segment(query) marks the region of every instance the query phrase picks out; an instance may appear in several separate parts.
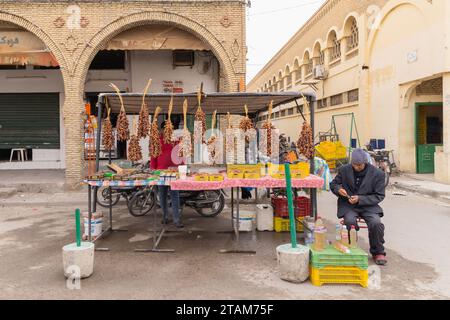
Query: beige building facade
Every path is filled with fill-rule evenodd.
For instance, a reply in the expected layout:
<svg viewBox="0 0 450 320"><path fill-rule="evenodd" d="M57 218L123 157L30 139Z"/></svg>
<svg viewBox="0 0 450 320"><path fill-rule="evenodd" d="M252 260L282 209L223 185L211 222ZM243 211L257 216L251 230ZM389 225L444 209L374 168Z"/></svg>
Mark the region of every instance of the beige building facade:
<svg viewBox="0 0 450 320"><path fill-rule="evenodd" d="M31 93L54 93L59 101L59 116L55 121L60 137L55 143L55 149L42 154L36 148L36 158L42 156L58 162L58 167L66 170L67 182L72 185L80 182L83 176L84 157L83 124L86 94L110 91L109 82L115 82L122 91L142 92L148 79L153 77L154 83L149 92L161 92L168 83L182 83L184 92L195 92L201 82L205 82L205 91L222 91L233 92L241 89L246 70L245 14L246 0L188 0L166 1L162 0L102 1L0 1L0 73L0 96L7 105L12 93L22 97ZM99 53L106 50L124 51L124 67L117 70L101 69L102 61L94 62L100 66L93 70L92 65ZM188 68L175 67L173 50L192 50L193 61ZM21 41L26 38L35 40L27 42L30 47L33 42L35 47L18 51L11 50L22 45ZM14 168L13 164L0 163L0 169ZM16 164L17 168L26 169L28 164ZM8 119L4 116L0 121L0 125ZM46 67L38 66L44 60ZM39 50L39 40L44 46ZM109 59L113 59L114 55L108 54ZM0 130L7 128L4 123Z"/></svg>
<svg viewBox="0 0 450 320"><path fill-rule="evenodd" d="M248 84L248 91L301 91L315 94L316 132L325 132L331 130L333 117L340 138L347 147L351 145L351 138L356 139L356 126L361 146L373 139L384 141L386 149L393 149L397 165L403 172L434 173L437 181L450 183L450 20L450 1L430 0L328 0ZM274 111L275 125L293 140L297 139L302 121L297 106L285 106ZM261 120L268 116L263 114Z"/></svg>

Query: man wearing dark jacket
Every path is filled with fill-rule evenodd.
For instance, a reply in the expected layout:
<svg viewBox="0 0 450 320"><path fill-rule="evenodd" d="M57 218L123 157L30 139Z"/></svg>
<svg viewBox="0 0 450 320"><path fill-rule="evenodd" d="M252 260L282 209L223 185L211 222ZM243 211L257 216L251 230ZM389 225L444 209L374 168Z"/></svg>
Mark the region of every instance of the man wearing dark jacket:
<svg viewBox="0 0 450 320"><path fill-rule="evenodd" d="M381 217L383 217L383 211L379 204L385 197L385 183L384 174L382 171L368 163L368 157L365 151L361 149L355 149L352 154L351 163L340 168L336 177L330 184L331 191L338 197L338 218L344 218L344 223L350 231L352 225L358 230L357 219L359 216L366 222L369 232L370 251L376 264L384 266L387 262L384 247L384 226L381 222Z"/></svg>

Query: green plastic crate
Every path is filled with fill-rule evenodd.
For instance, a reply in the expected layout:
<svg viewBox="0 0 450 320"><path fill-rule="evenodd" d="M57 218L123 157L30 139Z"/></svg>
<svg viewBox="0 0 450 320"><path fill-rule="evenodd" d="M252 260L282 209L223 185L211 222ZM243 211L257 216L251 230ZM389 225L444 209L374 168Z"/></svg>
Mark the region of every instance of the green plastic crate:
<svg viewBox="0 0 450 320"><path fill-rule="evenodd" d="M311 254L310 258L311 262L311 266L318 269L331 266L340 267L357 267L361 269L368 269L368 254L360 248L350 249L350 253L343 253L334 248L331 244L326 249L322 251L318 251L314 250L312 246L310 246Z"/></svg>

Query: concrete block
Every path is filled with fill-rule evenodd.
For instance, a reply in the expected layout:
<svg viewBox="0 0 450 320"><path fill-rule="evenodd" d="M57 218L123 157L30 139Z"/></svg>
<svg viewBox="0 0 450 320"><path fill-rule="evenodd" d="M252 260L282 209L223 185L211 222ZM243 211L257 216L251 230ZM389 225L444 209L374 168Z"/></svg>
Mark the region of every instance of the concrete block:
<svg viewBox="0 0 450 320"><path fill-rule="evenodd" d="M285 244L277 247L277 257L280 275L280 279L296 283L300 283L306 281L309 276L309 263L310 251L308 247L300 245L296 248L292 248L291 244Z"/></svg>
<svg viewBox="0 0 450 320"><path fill-rule="evenodd" d="M94 253L95 245L90 242L82 242L80 247L77 247L76 243L72 243L63 247L63 265L64 275L67 277L73 276L77 276L79 271L80 278L86 278L92 275L94 266Z"/></svg>

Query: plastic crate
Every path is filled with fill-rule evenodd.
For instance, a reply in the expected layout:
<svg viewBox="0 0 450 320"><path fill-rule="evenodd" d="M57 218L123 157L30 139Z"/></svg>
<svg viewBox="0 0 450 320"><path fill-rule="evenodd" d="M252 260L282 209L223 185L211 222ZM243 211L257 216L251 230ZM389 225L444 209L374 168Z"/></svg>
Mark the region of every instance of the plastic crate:
<svg viewBox="0 0 450 320"><path fill-rule="evenodd" d="M347 158L347 150L345 146L339 141L335 141L337 142L334 142L336 147L336 159L343 159Z"/></svg>
<svg viewBox="0 0 450 320"><path fill-rule="evenodd" d="M336 169L336 160L332 160L330 161L331 160L327 161L327 162L329 169Z"/></svg>
<svg viewBox="0 0 450 320"><path fill-rule="evenodd" d="M339 141L332 142L330 141L322 141L317 147L316 145L316 150L319 155L325 160L343 159L347 158L347 150L345 146Z"/></svg>
<svg viewBox="0 0 450 320"><path fill-rule="evenodd" d="M259 170L258 172L245 172L244 175L244 179L259 179L261 178L261 174Z"/></svg>
<svg viewBox="0 0 450 320"><path fill-rule="evenodd" d="M302 217L309 216L310 214L311 202L309 198L303 196L299 196L294 199L294 213L296 217ZM282 217L286 218L290 217L289 216L287 197L272 197L271 202L274 209L274 215L278 217Z"/></svg>
<svg viewBox="0 0 450 320"><path fill-rule="evenodd" d="M313 250L315 249L310 245L311 255L311 264L313 268L319 269L329 267L357 267L361 269L368 269L368 254L360 248L350 248L350 253L343 253L339 251L332 246L328 246L325 250L319 251Z"/></svg>
<svg viewBox="0 0 450 320"><path fill-rule="evenodd" d="M229 172L228 174L227 172L227 177L231 179L242 179L244 178L244 174L243 172L239 173L233 173Z"/></svg>
<svg viewBox="0 0 450 320"><path fill-rule="evenodd" d="M361 269L357 267L327 267L318 269L318 268L311 267L311 280L312 284L316 286L320 286L324 284L358 284L366 288L368 287L368 270Z"/></svg>
<svg viewBox="0 0 450 320"><path fill-rule="evenodd" d="M310 164L307 162L299 162L295 164L290 164L291 177L296 179L303 178L301 179L308 177L310 173ZM284 179L285 177L285 167L284 165L269 163L268 166L268 174L274 178L280 179Z"/></svg>
<svg viewBox="0 0 450 320"><path fill-rule="evenodd" d="M224 176L221 174L211 174L213 175L209 175L209 181L222 181L224 180Z"/></svg>
<svg viewBox="0 0 450 320"><path fill-rule="evenodd" d="M275 232L286 232L290 231L290 220L288 219L283 218L279 217L274 217L274 228ZM298 217L296 222L296 231L301 232L303 231L303 224L300 222L305 218L301 217Z"/></svg>

